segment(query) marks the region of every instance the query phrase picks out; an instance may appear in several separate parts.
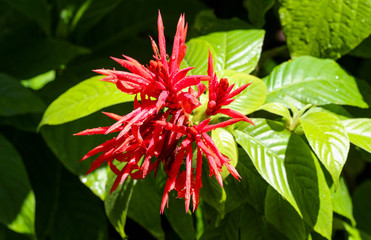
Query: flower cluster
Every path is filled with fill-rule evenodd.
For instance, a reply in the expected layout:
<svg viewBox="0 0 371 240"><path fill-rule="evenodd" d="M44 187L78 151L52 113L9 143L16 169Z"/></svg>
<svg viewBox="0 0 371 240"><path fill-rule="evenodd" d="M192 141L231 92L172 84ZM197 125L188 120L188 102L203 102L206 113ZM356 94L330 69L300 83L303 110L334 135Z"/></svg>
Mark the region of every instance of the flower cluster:
<svg viewBox="0 0 371 240"><path fill-rule="evenodd" d="M123 116L104 112L104 114L116 121L114 125L85 130L75 135L106 134L116 132L118 135L93 149L84 156L82 160L100 153L89 169L88 173L98 168L102 163L106 162L110 168L117 176L111 190L112 192L129 176L134 179L145 178L153 169L156 173L161 162L167 178L161 205L161 214L167 204L169 191L175 189L180 197L185 199L185 208L188 213L191 199L193 204L193 212L197 207L199 200L199 191L202 186L201 178L203 159L204 155L209 163L210 176L214 175L222 187L223 185L221 174L223 164L236 179L240 177L228 158L220 152L208 134L211 130L227 126L240 121L252 122L244 115L231 109L223 108L232 102L234 97L246 88L248 84L233 90L234 85L230 85L225 77L219 81L214 71L212 57L209 53L208 75L187 75L192 68L179 69L186 52L185 42L187 30L184 15L180 17L174 39L172 53L169 60L166 51L166 46L162 19L159 13L158 20L158 40L159 46L151 39L154 52L154 59L145 67L135 60L127 56L123 59L111 58L131 72L101 69L94 72L107 76L102 80L113 83L124 93L135 95L134 110L128 114ZM192 114L201 106L200 97L208 90L203 82L208 82L209 87L208 94L209 99L205 110L197 120ZM211 115L222 114L229 116L228 120L210 125ZM127 163L121 170L114 164L114 160Z"/></svg>

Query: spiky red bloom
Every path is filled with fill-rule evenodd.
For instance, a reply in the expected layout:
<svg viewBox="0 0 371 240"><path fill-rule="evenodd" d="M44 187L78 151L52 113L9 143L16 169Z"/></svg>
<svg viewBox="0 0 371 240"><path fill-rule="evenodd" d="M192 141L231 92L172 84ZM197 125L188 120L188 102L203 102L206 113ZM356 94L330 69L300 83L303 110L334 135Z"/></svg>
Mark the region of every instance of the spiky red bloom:
<svg viewBox="0 0 371 240"><path fill-rule="evenodd" d="M218 150L208 133L211 130L233 124L239 121L251 122L246 116L228 108L220 108L232 102L234 97L249 85L245 85L232 91L233 85L229 86L228 79L222 78L219 82L212 67L212 58L210 53L208 75L186 75L192 68L180 69L180 64L185 56L186 48L185 43L187 28L183 14L179 19L173 45L171 57L167 60L166 47L162 19L159 12L158 20L159 46L151 39L154 52L154 60L146 67L135 60L126 56L122 59L112 58L131 72L101 69L94 71L107 76L102 80L113 83L123 92L129 94L135 94L134 109L131 113L121 116L111 113L103 113L116 121L113 125L85 130L75 135L106 134L116 132L117 136L96 147L85 155L82 160L100 153L99 157L93 162L88 172L89 173L99 167L104 161L117 176L111 190L112 192L129 176L134 179L144 178L152 170L157 170L161 163L168 177L161 205L161 214L168 201L168 193L174 189L178 192L178 197L185 198L185 208L188 213L191 197L193 202L193 212L197 207L199 200L199 191L202 185L201 176L203 155L209 162L210 176L214 175L222 187L223 185L221 176L222 166L226 166L228 170L236 179L240 178L235 168L229 163L229 159ZM209 101L205 116L220 113L231 117L231 119L209 126L210 118L205 119L196 125L191 121L190 114L201 105L199 98L206 91L206 87L201 81L209 81ZM193 142L197 148L197 154L195 167L193 163ZM127 163L121 170L114 164L114 160ZM181 170L181 165L185 165L185 171ZM139 94L141 102L136 99Z"/></svg>

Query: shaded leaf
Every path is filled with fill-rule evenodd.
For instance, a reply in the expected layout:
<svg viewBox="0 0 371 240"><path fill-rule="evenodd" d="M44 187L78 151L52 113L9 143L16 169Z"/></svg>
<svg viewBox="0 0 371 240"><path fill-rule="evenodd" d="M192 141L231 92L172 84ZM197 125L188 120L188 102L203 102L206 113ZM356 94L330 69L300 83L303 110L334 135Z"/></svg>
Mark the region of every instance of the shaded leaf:
<svg viewBox="0 0 371 240"><path fill-rule="evenodd" d="M353 209L354 217L357 223L357 228L371 235L371 205L369 204L371 200L371 181L367 180L362 183L356 190L353 195Z"/></svg>
<svg viewBox="0 0 371 240"><path fill-rule="evenodd" d="M336 59L347 53L358 45L364 39L370 35L371 31L371 1L348 1L336 0L332 1L324 0L318 0L315 5L310 1L280 0L281 4L281 8L279 9L281 21L290 51L292 57L296 57L306 55L310 55L323 58L331 58Z"/></svg>
<svg viewBox="0 0 371 240"><path fill-rule="evenodd" d="M100 113L96 113L92 115L75 121L60 125L54 126L45 126L41 129L41 133L46 143L55 155L68 170L77 175L85 175L90 166L90 165L94 158L94 156L81 162L79 160L88 152L95 147L101 144L112 137L104 135L76 136L72 135L83 130L103 126L108 126L114 123L115 121ZM112 107L104 110L111 112L114 112L118 114L124 114L132 108L132 104L129 103Z"/></svg>
<svg viewBox="0 0 371 240"><path fill-rule="evenodd" d="M306 232L305 224L302 219L291 205L280 196L273 188L269 187L267 193L265 200L265 217L267 221L273 225L284 235L289 239L295 240L306 239L307 235L307 230Z"/></svg>
<svg viewBox="0 0 371 240"><path fill-rule="evenodd" d="M283 239L287 239L283 235L278 232L278 230L266 221L265 217L258 212L252 207L248 204L245 204L242 208L238 210L241 215L240 224L240 239L246 239L263 240L276 239L278 240Z"/></svg>
<svg viewBox="0 0 371 240"><path fill-rule="evenodd" d="M249 155L260 175L292 205L300 215L301 214L296 201L289 186L286 170L284 164L285 152L291 133L280 124L275 122L262 119L254 119L255 127L246 123L237 123L235 126L234 135L236 140Z"/></svg>
<svg viewBox="0 0 371 240"><path fill-rule="evenodd" d="M341 172L346 161L350 145L349 140L342 123L335 115L323 112L315 112L306 114L300 118L300 121L307 139L309 143L319 159L330 173L336 187L338 183Z"/></svg>
<svg viewBox="0 0 371 240"><path fill-rule="evenodd" d="M27 40L27 44L21 44L11 43L7 48L3 48L1 53L8 57L0 59L0 72L3 72L22 80L29 79L52 70L57 69L66 64L76 57L91 52L87 49L70 43L69 42L57 39L47 39L31 38Z"/></svg>
<svg viewBox="0 0 371 240"><path fill-rule="evenodd" d="M116 190L111 193L111 189L114 182L117 176L113 172L109 171L107 183L106 188L106 196L104 202L106 213L108 217L112 224L124 240L126 236L124 229L129 205L131 198L133 188L135 185L135 181L130 178L126 179L123 183L118 186ZM120 164L122 168L125 164Z"/></svg>
<svg viewBox="0 0 371 240"><path fill-rule="evenodd" d="M57 240L69 239L73 240L84 239L97 239L108 240L108 220L105 214L102 201L97 197L86 187L81 183L77 176L74 176L63 168L62 169L58 192L58 202L56 207L52 213L52 219L56 219L50 227L50 239Z"/></svg>
<svg viewBox="0 0 371 240"><path fill-rule="evenodd" d="M6 139L3 135L0 135L0 183L1 181L0 190L0 205L2 210L0 212L0 222L6 225L10 229L16 232L32 235L35 235L35 197L30 184L25 167L24 166L21 158L14 147Z"/></svg>
<svg viewBox="0 0 371 240"><path fill-rule="evenodd" d="M264 30L236 30L232 31L214 33L196 38L191 39L187 44L187 52L183 61L183 67L188 66L196 67L191 72L194 74L207 74L208 51L210 50L213 56L216 72L221 72L225 70L234 70L234 71L250 73L256 66L260 57L264 36Z"/></svg>
<svg viewBox="0 0 371 240"><path fill-rule="evenodd" d="M332 189L332 202L333 210L334 212L347 218L351 221L352 225L355 226L356 224L355 220L353 216L353 209L352 200L345 182L343 177L341 178L339 182L338 188L335 190L333 186Z"/></svg>
<svg viewBox="0 0 371 240"><path fill-rule="evenodd" d="M38 23L43 31L48 35L52 34L51 33L51 20L47 2L44 0L35 0L31 1L25 0L1 0L20 11L28 17Z"/></svg>
<svg viewBox="0 0 371 240"><path fill-rule="evenodd" d="M305 222L318 233L327 239L331 239L332 231L332 221L333 215L330 189L327 184L324 174L317 159L308 146L298 135L292 134L289 141L286 152L285 165L287 173L289 185L297 202Z"/></svg>
<svg viewBox="0 0 371 240"><path fill-rule="evenodd" d="M361 118L359 119L353 119L343 120L342 122L345 128L345 130L348 134L350 142L367 151L371 153L371 119Z"/></svg>
<svg viewBox="0 0 371 240"><path fill-rule="evenodd" d="M153 174L149 174L145 179L138 181L133 189L131 200L129 204L128 213L128 217L132 219L139 224L144 228L153 236L157 239L164 239L165 234L162 228L161 221L160 209L161 205L161 197L156 190L156 182L154 178L153 179ZM170 209L165 209L165 214L168 210ZM184 212L181 213L184 214Z"/></svg>
<svg viewBox="0 0 371 240"><path fill-rule="evenodd" d="M55 101L51 103L45 112L39 126L40 127L47 124L50 125L57 125L72 121L83 117L102 109L102 108L125 102L133 101L134 97L135 96L126 94L117 89L115 85L110 83L99 81L102 77L99 76L93 77L82 82L71 88L63 94L58 97Z"/></svg>
<svg viewBox="0 0 371 240"><path fill-rule="evenodd" d="M265 22L265 15L268 10L274 5L275 1L273 0L244 0L243 3L245 7L246 7L248 11L248 15L250 22L254 24L256 27L261 28L264 26Z"/></svg>
<svg viewBox="0 0 371 240"><path fill-rule="evenodd" d="M316 105L335 104L348 105L367 108L367 104L363 100L361 95L358 90L356 83L353 77L347 74L335 61L327 59L323 60L307 56L303 56L282 64L276 67L269 76L263 78L267 85L267 102L279 102L283 103L287 102L296 103L290 99L298 101L304 105L311 104Z"/></svg>
<svg viewBox="0 0 371 240"><path fill-rule="evenodd" d="M22 86L17 80L8 76L4 74L0 74L0 82L1 86L0 91L0 116L12 116L21 114L32 113L37 113L41 112L45 109L45 105L43 101L36 95L31 91Z"/></svg>
<svg viewBox="0 0 371 240"><path fill-rule="evenodd" d="M194 30L198 32L200 34L198 35L203 35L215 32L226 31L241 29L248 29L252 28L252 25L248 24L248 23L237 18L225 19L217 18L214 12L214 10L206 9L208 10L203 10L198 13L195 19L195 23L193 25Z"/></svg>

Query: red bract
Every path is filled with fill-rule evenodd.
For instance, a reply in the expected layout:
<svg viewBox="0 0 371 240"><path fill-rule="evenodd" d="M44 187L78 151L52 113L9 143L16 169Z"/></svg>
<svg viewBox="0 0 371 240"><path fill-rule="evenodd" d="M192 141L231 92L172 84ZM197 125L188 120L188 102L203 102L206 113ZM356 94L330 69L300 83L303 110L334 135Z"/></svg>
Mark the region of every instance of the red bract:
<svg viewBox="0 0 371 240"><path fill-rule="evenodd" d="M197 207L199 200L199 191L202 185L201 179L203 156L207 159L210 171L210 176L214 175L222 187L223 185L221 174L223 164L236 179L240 178L235 168L229 163L229 159L218 150L208 133L212 130L230 125L240 121L251 122L247 117L240 113L224 107L231 103L234 97L246 88L248 84L242 86L232 91L234 85L230 86L227 79L223 77L219 82L212 66L212 57L210 53L208 75L187 75L192 68L180 69L180 65L185 55L186 49L185 41L187 28L183 14L179 19L173 45L171 57L167 60L166 46L161 15L159 14L158 20L159 46L151 39L155 59L146 67L130 57L124 56L125 59L112 58L131 72L101 69L94 71L107 76L102 80L116 84L117 88L127 94L135 94L134 109L131 113L121 116L111 113L103 113L116 121L113 125L83 131L74 135L83 135L117 133L117 136L96 147L85 155L82 160L97 154L101 154L93 161L88 173L98 168L104 161L117 176L112 188L111 192L129 176L134 179L145 178L152 170L156 171L161 164L167 176L167 180L161 205L161 214L168 201L168 193L174 189L178 192L178 197L185 198L185 208L188 213L191 198L193 202L193 212ZM191 121L193 111L201 105L199 98L206 91L206 87L201 81L209 81L209 102L203 119L198 119L199 125ZM232 118L226 121L210 125L210 116L218 113L227 115ZM120 169L116 166L114 160L125 163L124 167ZM192 164L196 153L196 163ZM141 101L136 100L139 94Z"/></svg>

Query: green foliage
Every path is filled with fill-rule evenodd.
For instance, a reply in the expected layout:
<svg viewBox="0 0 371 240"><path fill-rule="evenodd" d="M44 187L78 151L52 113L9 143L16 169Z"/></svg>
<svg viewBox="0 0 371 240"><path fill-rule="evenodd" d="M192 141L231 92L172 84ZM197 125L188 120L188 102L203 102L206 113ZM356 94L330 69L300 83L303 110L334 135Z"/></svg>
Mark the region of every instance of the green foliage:
<svg viewBox="0 0 371 240"><path fill-rule="evenodd" d="M342 239L371 240L371 195L370 166L371 162L370 65L371 0L329 0L309 1L279 0L244 0L239 2L175 1L69 0L0 0L0 144L0 239L151 239L265 239L303 240L308 239ZM195 213L185 212L184 199L177 197L174 191L169 194L169 207L160 216L160 206L167 175L162 168L141 180L125 179L112 194L111 187L116 176L106 164L86 176L94 157L79 161L92 148L107 141L112 136L72 136L83 129L112 125L113 120L98 112L103 111L124 115L132 110L134 96L122 93L111 83L100 81L101 77L93 76L92 69L120 67L108 58L123 53L136 59L146 67L152 54L148 34L156 39L156 16L160 8L166 27L166 42L170 43L180 13L185 12L189 35L186 56L180 67L194 67L189 74L207 74L208 54L212 54L218 79L225 77L234 88L251 83L228 107L250 117L255 125L242 122L209 133L219 150L229 158L241 177L239 182L223 167L223 189L214 176L210 177L207 159L203 159L202 182L199 205ZM212 124L220 122L226 116L218 115L212 118ZM203 107L209 99L205 94Z"/></svg>
<svg viewBox="0 0 371 240"><path fill-rule="evenodd" d="M316 2L308 1L280 0L281 5L280 12L280 17L284 32L287 38L287 43L292 57L307 55L323 58L328 58L337 59L351 50L359 44L371 34L371 21L369 16L371 15L371 2L367 0L365 1L351 1L333 0L335 1L321 0Z"/></svg>

